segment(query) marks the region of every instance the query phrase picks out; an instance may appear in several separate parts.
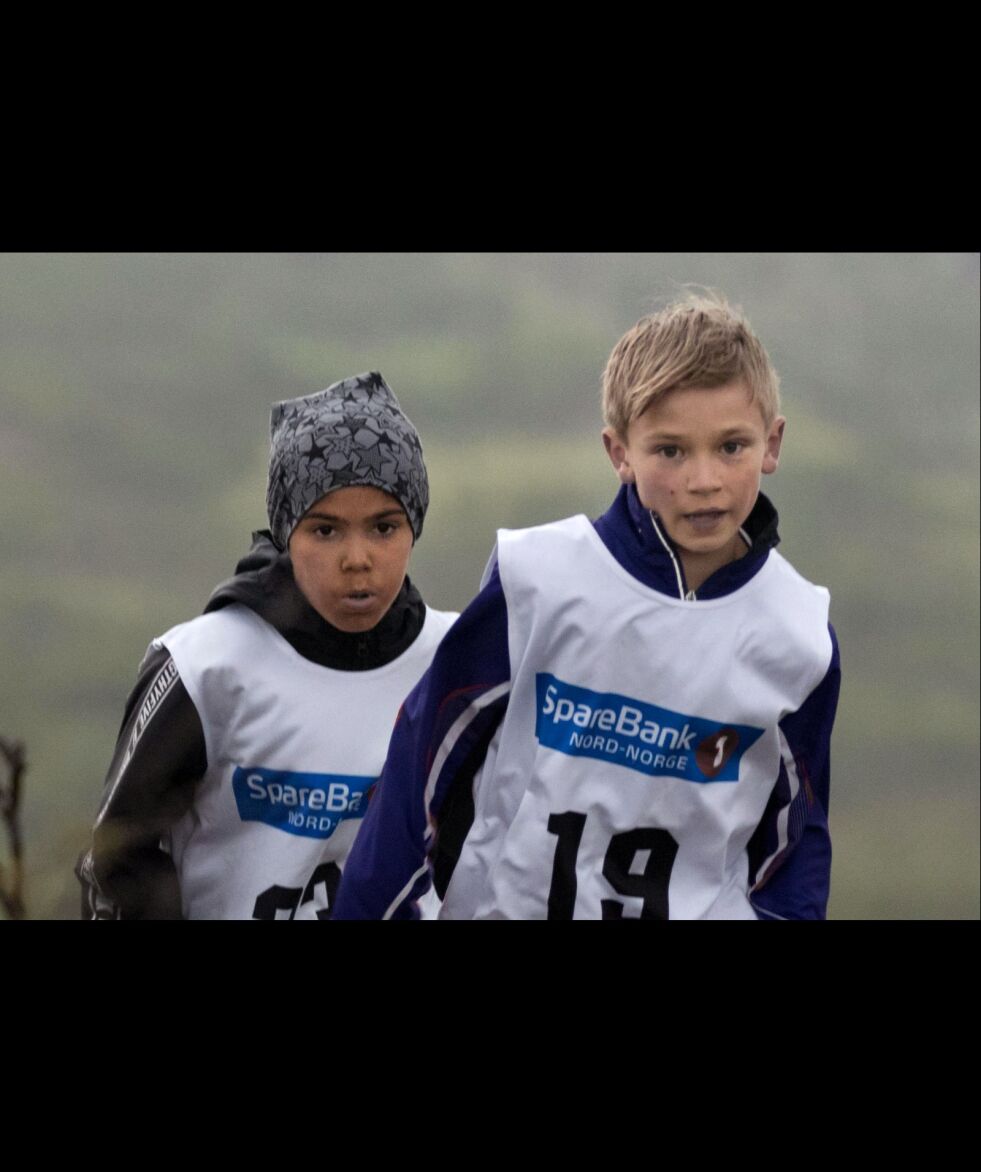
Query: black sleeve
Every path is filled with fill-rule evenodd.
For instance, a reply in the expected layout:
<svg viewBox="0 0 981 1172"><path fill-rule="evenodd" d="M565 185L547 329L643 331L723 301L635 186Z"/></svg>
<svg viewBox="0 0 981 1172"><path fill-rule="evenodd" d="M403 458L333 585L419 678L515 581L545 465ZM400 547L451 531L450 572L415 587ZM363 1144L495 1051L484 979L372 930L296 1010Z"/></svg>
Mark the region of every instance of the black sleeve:
<svg viewBox="0 0 981 1172"><path fill-rule="evenodd" d="M150 650L140 667L137 683L129 698L105 786L102 803L93 832L91 848L80 858L75 871L82 884L82 919L169 919L181 917L181 900L175 867L169 854L161 846L161 835L189 810L196 786L208 767L204 734L198 713L165 647Z"/></svg>

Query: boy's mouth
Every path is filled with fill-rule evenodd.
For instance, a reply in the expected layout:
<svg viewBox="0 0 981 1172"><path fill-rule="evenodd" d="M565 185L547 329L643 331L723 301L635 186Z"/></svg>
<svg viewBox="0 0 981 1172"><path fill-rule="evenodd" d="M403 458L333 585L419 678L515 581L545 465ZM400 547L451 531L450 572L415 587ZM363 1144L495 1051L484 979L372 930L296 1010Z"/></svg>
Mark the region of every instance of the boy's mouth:
<svg viewBox="0 0 981 1172"><path fill-rule="evenodd" d="M717 509L707 509L685 514L685 519L695 530L712 530L725 515L725 510Z"/></svg>
<svg viewBox="0 0 981 1172"><path fill-rule="evenodd" d="M373 592L366 590L361 591L352 591L348 592L343 595L343 601L349 608L356 609L366 609L374 603L375 596Z"/></svg>

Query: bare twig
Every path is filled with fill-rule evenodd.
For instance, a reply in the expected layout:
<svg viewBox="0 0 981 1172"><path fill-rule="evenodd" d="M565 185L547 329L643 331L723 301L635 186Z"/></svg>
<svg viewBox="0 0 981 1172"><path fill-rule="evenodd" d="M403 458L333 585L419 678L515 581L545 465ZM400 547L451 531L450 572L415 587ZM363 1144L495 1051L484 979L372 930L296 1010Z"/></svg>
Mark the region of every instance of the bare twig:
<svg viewBox="0 0 981 1172"><path fill-rule="evenodd" d="M23 900L23 850L19 819L19 806L22 789L22 781L26 768L25 749L23 743L0 737L0 754L9 768L0 772L0 814L6 826L10 847L10 863L6 868L0 863L0 901L8 917L12 919L25 919L25 910Z"/></svg>

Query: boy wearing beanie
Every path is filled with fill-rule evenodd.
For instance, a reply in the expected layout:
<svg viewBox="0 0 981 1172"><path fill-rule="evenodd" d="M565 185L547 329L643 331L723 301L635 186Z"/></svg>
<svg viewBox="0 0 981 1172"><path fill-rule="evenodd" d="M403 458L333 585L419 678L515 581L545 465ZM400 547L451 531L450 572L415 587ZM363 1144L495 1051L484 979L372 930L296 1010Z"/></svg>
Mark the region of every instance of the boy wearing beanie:
<svg viewBox="0 0 981 1172"><path fill-rule="evenodd" d="M90 847L76 868L83 887L83 918L329 919L340 875L381 767L399 706L424 671L456 615L427 607L406 574L411 548L420 535L430 493L419 437L379 373L368 373L343 380L314 395L278 403L272 409L267 507L270 529L256 533L234 576L214 591L202 615L152 640L127 705Z"/></svg>
<svg viewBox="0 0 981 1172"><path fill-rule="evenodd" d="M639 321L615 346L603 375L604 446L621 484L611 508L593 523L581 516L522 531L502 530L482 590L447 636L426 676L405 702L383 774L341 884L334 919L401 917L412 913L418 880L431 871L444 919L823 919L830 877L829 746L840 682L837 644L828 621L829 592L804 580L777 551L777 511L759 490L761 477L777 469L784 429L775 370L747 321L719 297L692 297Z"/></svg>

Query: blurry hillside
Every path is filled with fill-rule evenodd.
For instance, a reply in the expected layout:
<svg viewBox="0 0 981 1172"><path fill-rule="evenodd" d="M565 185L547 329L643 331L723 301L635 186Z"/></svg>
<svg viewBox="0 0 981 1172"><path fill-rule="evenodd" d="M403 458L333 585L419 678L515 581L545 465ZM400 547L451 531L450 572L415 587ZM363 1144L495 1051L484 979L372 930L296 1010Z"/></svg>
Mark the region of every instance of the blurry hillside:
<svg viewBox="0 0 981 1172"><path fill-rule="evenodd" d="M829 587L846 680L834 754L832 822L836 847L832 915L850 917L978 917L979 526L978 259L976 255L625 254L62 255L0 255L0 516L5 547L0 572L0 734L26 742L25 817L28 910L35 917L74 917L78 903L71 868L93 817L126 695L150 637L199 612L214 583L229 575L253 528L263 527L268 405L368 369L381 370L423 435L434 501L411 570L432 605L462 608L475 590L497 529L604 509L617 485L599 442L598 378L614 341L662 295L692 281L719 288L747 311L781 374L788 427L780 473L763 483L781 514L782 550L806 576Z"/></svg>

